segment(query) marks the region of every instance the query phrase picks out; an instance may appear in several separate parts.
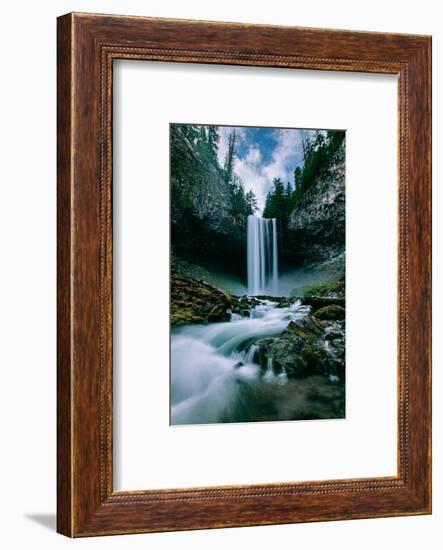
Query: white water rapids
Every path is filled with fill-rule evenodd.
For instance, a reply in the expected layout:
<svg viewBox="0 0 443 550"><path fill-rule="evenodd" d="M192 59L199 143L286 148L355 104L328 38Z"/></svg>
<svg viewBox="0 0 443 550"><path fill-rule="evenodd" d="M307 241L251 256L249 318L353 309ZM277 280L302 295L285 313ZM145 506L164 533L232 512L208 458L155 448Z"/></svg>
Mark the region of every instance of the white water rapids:
<svg viewBox="0 0 443 550"><path fill-rule="evenodd" d="M222 322L205 325L190 325L173 330L171 341L171 424L187 424L235 421L239 414L238 408L243 406L241 393L245 386L252 387L265 384L285 383L285 374L274 375L270 364L264 377L258 365L254 363L255 353L253 342L263 337L279 335L287 326L290 321L303 318L308 312L309 308L297 302L285 308L276 308L276 303L260 299L260 304L250 311L252 318L242 318L235 314L230 322ZM244 364L238 368L235 366L240 362Z"/></svg>

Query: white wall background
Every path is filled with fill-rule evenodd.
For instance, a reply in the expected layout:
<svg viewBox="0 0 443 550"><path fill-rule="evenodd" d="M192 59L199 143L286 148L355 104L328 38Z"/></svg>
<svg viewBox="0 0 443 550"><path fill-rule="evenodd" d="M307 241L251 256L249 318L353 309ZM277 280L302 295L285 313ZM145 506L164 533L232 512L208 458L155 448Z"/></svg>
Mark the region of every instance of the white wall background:
<svg viewBox="0 0 443 550"><path fill-rule="evenodd" d="M392 2L381 0L363 3L342 0L295 3L279 0L263 3L234 0L213 3L202 0L165 0L87 1L49 0L43 3L17 1L2 5L2 31L0 35L2 58L2 77L0 89L1 190L0 203L0 362L2 373L0 388L0 495L1 541L4 548L65 548L73 544L86 548L199 548L253 547L257 549L302 547L348 550L395 546L406 550L421 547L435 549L440 547L443 530L443 486L438 464L441 459L442 378L438 372L442 357L442 341L436 341L440 331L442 298L439 281L442 256L439 247L442 228L437 209L443 207L441 188L434 186L434 262L435 266L434 363L434 516L265 527L105 538L71 541L55 534L55 200L55 17L70 11L84 11L353 29L432 34L434 39L434 182L441 181L442 171L437 152L442 150L442 108L438 101L443 92L441 67L443 55L440 3L432 0Z"/></svg>

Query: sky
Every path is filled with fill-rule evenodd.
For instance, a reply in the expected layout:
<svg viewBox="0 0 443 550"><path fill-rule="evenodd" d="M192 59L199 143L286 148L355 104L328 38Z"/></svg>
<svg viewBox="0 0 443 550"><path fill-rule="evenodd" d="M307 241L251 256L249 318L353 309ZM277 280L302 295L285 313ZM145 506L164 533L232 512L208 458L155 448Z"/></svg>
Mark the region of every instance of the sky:
<svg viewBox="0 0 443 550"><path fill-rule="evenodd" d="M236 156L234 171L244 184L245 193L252 189L257 197L258 206L261 214L264 207L267 193L272 187L273 179L279 177L285 184L289 180L293 186L293 172L296 167L302 164L303 155L302 144L302 139L310 136L314 131L308 130L251 127L237 127L219 126L219 132L220 136L218 152L218 161L223 166L228 146L228 137L235 129L237 137L235 152Z"/></svg>

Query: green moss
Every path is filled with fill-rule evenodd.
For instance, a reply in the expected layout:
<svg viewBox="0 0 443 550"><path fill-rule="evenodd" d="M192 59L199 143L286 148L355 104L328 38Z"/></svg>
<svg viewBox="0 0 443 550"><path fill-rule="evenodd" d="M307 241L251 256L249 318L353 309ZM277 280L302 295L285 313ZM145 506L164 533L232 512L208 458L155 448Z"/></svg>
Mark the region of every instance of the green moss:
<svg viewBox="0 0 443 550"><path fill-rule="evenodd" d="M236 304L236 298L228 293L220 290L206 283L187 276L173 264L171 272L171 326L178 326L188 324L225 321L229 320L229 309Z"/></svg>
<svg viewBox="0 0 443 550"><path fill-rule="evenodd" d="M171 312L171 326L180 326L186 324L204 323L205 319L202 317L195 314L191 311L187 310L183 310L179 311Z"/></svg>
<svg viewBox="0 0 443 550"><path fill-rule="evenodd" d="M345 309L338 305L330 305L319 309L313 315L313 317L318 319L325 320L340 320L345 319Z"/></svg>
<svg viewBox="0 0 443 550"><path fill-rule="evenodd" d="M304 320L296 322L292 321L289 323L283 334L288 334L292 336L296 336L307 342L311 342L317 339L318 336L322 334L323 330L319 321L312 316L310 316Z"/></svg>
<svg viewBox="0 0 443 550"><path fill-rule="evenodd" d="M331 281L320 284L312 285L307 285L293 289L292 294L304 297L345 297L345 277L343 276L338 279L335 279Z"/></svg>

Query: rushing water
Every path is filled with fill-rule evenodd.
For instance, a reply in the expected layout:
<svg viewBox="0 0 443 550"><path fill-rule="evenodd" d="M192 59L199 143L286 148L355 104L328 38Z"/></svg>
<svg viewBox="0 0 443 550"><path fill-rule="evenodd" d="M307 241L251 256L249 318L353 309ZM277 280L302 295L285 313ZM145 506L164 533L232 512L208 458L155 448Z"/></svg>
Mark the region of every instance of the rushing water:
<svg viewBox="0 0 443 550"><path fill-rule="evenodd" d="M329 383L338 377L333 373L328 380L325 376L315 376L288 378L285 372L275 373L270 358L267 365L258 365L258 349L255 343L261 338L281 335L291 321L302 319L308 315L310 308L298 301L286 307L270 300L256 299L256 305L249 310L249 318L234 313L230 321L206 324L182 326L171 331L171 424L206 424L210 423L343 417L343 385ZM249 216L247 230L248 295L253 296L279 296L278 248L276 220Z"/></svg>
<svg viewBox="0 0 443 550"><path fill-rule="evenodd" d="M243 318L236 316L229 322L213 323L209 325L192 325L174 329L171 344L171 424L185 424L239 421L247 419L242 411L245 406L254 410L260 407L257 401L257 391L266 401L266 394L275 390L275 385L287 382L285 374L274 375L271 364L264 375L255 361L255 347L253 343L262 337L280 335L291 320L300 319L307 315L309 308L297 302L286 308L276 308L276 303L261 300L259 305L250 311L252 318Z"/></svg>
<svg viewBox="0 0 443 550"><path fill-rule="evenodd" d="M278 249L276 219L267 219L251 215L248 216L247 235L247 262L248 284L248 294L253 296L260 295L278 295Z"/></svg>

